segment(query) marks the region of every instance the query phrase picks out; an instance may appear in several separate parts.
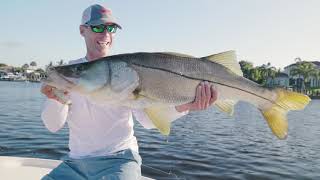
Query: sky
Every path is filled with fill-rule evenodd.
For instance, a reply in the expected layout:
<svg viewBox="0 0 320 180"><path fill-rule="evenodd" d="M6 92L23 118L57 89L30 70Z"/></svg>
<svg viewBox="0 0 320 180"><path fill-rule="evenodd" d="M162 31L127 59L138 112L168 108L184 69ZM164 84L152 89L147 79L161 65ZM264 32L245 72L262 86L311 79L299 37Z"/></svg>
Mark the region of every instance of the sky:
<svg viewBox="0 0 320 180"><path fill-rule="evenodd" d="M269 63L278 68L282 68L294 62L296 56L308 61L320 61L320 1L316 0L190 0L109 0L102 1L86 0L40 0L8 0L0 2L0 16L1 20L0 37L0 63L16 66L21 66L34 60L42 68L51 61L56 62L62 59L67 61L84 57L86 53L85 43L79 32L79 26L83 10L93 4L101 4L111 9L115 17L124 29L117 31L112 50L112 54L139 52L178 52L200 57L230 50L236 50L238 60L244 60L252 62L256 66Z"/></svg>

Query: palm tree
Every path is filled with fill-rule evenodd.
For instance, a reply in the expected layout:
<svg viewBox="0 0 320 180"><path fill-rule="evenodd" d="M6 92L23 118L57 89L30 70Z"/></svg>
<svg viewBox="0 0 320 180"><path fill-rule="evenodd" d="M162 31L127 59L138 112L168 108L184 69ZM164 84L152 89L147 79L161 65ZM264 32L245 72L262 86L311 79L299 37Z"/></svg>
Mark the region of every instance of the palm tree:
<svg viewBox="0 0 320 180"><path fill-rule="evenodd" d="M17 73L15 72L19 73L23 73L23 68L21 67L14 67L13 70L13 72Z"/></svg>
<svg viewBox="0 0 320 180"><path fill-rule="evenodd" d="M277 73L281 71L279 70L277 70L276 67L270 65L272 64L268 63L269 65L267 69L268 78L269 77L270 77L274 78Z"/></svg>
<svg viewBox="0 0 320 180"><path fill-rule="evenodd" d="M38 64L34 61L33 60L30 64L30 68L33 70L35 70L37 65Z"/></svg>
<svg viewBox="0 0 320 180"><path fill-rule="evenodd" d="M243 72L243 76L247 78L250 78L250 70L253 69L253 64L250 62L242 60L242 61L239 62L242 72Z"/></svg>
<svg viewBox="0 0 320 180"><path fill-rule="evenodd" d="M264 85L266 85L266 81L268 77L270 77L274 78L277 72L277 70L273 65L272 67L270 62L257 67L253 67L253 64L250 62L242 60L242 61L239 62L241 69L243 73L243 76L257 83Z"/></svg>
<svg viewBox="0 0 320 180"><path fill-rule="evenodd" d="M24 70L25 70L29 68L29 65L27 63L23 65L22 68Z"/></svg>
<svg viewBox="0 0 320 180"><path fill-rule="evenodd" d="M315 73L312 75L315 77L316 81L316 89L319 89L320 87L320 81L319 83L320 79L320 69L316 69Z"/></svg>
<svg viewBox="0 0 320 180"><path fill-rule="evenodd" d="M257 67L258 71L259 71L260 75L258 82L259 84L266 85L267 79L269 77L274 78L277 72L276 68L273 65L272 67L270 62L266 63L268 64L264 64L261 66Z"/></svg>
<svg viewBox="0 0 320 180"><path fill-rule="evenodd" d="M30 66L35 66L33 67L37 66L37 63L34 61L32 61L30 64Z"/></svg>
<svg viewBox="0 0 320 180"><path fill-rule="evenodd" d="M318 69L316 74L317 80L318 83L320 80L320 69ZM316 86L319 87L320 87L320 83Z"/></svg>
<svg viewBox="0 0 320 180"><path fill-rule="evenodd" d="M297 66L290 71L290 75L294 76L298 76L300 79L301 77L303 78L302 85L300 88L300 92L305 92L306 88L306 84L308 84L309 78L311 76L316 73L315 65L312 63L304 61L300 61L302 62L297 62Z"/></svg>
<svg viewBox="0 0 320 180"><path fill-rule="evenodd" d="M259 82L261 78L261 73L259 69L257 68L252 68L251 70L250 68L249 79L255 82L259 83Z"/></svg>

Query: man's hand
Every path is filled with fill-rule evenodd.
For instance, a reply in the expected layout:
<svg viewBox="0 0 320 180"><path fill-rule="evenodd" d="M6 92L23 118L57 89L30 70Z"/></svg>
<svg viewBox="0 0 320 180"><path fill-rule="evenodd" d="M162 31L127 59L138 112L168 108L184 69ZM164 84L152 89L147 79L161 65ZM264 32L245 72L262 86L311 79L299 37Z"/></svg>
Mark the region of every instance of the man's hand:
<svg viewBox="0 0 320 180"><path fill-rule="evenodd" d="M57 97L53 91L57 89L56 88L52 86L44 84L42 84L41 90L41 94L42 93L48 97L48 98L53 99L63 104L66 102L62 101L59 97ZM68 95L68 92L66 91L65 90L64 95Z"/></svg>
<svg viewBox="0 0 320 180"><path fill-rule="evenodd" d="M196 96L194 101L193 102L181 105L175 107L178 112L191 111L201 110L205 110L206 109L216 101L217 97L217 91L211 85L209 88L209 83L207 82L201 82L198 86L196 90Z"/></svg>

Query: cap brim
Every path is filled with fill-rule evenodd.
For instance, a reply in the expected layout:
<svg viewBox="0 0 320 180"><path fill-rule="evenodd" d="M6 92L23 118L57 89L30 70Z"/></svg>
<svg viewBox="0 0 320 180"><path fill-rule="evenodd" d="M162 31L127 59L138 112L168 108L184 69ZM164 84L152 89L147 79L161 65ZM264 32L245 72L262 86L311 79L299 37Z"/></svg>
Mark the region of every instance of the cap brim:
<svg viewBox="0 0 320 180"><path fill-rule="evenodd" d="M110 19L99 19L94 21L90 21L85 24L89 25L93 25L94 26L102 24L114 24L120 29L122 29L122 27L112 19L108 18Z"/></svg>

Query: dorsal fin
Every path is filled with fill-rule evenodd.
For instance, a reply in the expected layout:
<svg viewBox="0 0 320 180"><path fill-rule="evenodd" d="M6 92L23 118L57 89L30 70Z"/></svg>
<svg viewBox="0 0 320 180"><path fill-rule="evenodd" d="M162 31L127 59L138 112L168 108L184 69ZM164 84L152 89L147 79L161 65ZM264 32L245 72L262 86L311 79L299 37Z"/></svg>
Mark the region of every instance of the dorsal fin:
<svg viewBox="0 0 320 180"><path fill-rule="evenodd" d="M212 62L217 63L227 68L236 74L240 76L243 76L243 73L241 69L240 65L237 60L236 57L235 51L231 50L232 51L228 51L216 54L215 54L209 56L203 57L201 58L206 59Z"/></svg>

